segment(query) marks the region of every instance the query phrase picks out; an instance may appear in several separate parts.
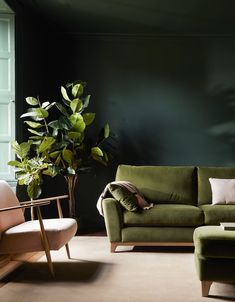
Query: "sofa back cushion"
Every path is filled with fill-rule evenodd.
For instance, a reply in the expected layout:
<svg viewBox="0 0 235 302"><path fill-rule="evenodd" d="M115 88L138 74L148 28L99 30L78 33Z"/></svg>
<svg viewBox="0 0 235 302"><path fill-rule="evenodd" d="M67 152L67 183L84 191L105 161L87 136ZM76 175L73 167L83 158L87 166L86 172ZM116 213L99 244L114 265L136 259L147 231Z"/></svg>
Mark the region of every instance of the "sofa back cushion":
<svg viewBox="0 0 235 302"><path fill-rule="evenodd" d="M119 181L123 180L128 181L134 184L140 192L144 195L146 199L152 202L159 203L168 203L195 205L197 202L197 182L196 167L170 166L139 166L123 165L119 165L116 175L116 180Z"/></svg>
<svg viewBox="0 0 235 302"><path fill-rule="evenodd" d="M234 179L233 178L235 179L235 168L231 167L198 167L198 203L199 205L210 204L212 203L212 193L211 186L208 178Z"/></svg>

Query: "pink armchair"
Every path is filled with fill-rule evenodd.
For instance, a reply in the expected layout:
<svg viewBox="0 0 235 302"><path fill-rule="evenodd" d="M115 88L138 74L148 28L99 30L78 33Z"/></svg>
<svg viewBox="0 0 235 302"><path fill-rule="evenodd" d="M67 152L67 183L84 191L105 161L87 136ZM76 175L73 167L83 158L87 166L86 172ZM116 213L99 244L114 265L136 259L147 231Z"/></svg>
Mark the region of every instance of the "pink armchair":
<svg viewBox="0 0 235 302"><path fill-rule="evenodd" d="M54 277L54 271L51 257L50 250L58 250L65 245L68 258L70 258L70 255L68 243L71 238L76 234L77 228L77 223L75 219L69 218L63 218L62 211L60 205L60 200L69 197L66 195L23 202L20 203L17 197L8 184L4 181L0 179L0 254L8 254L12 255L18 253L45 251L48 264L51 273ZM59 218L47 219L42 219L40 207L50 204L51 201L56 201L58 210ZM36 208L38 220L25 221L24 214L24 208Z"/></svg>

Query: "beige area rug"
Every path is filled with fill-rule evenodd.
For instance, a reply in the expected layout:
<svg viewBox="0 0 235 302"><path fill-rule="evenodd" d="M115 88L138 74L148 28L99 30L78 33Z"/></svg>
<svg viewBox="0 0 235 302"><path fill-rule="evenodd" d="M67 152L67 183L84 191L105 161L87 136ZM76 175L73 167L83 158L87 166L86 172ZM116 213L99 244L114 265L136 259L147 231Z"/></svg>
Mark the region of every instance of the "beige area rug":
<svg viewBox="0 0 235 302"><path fill-rule="evenodd" d="M216 283L212 284L209 298L201 298L200 283L195 273L193 252L192 248L137 247L133 249L126 247L121 248L121 252L113 254L109 252L109 243L107 237L87 237L76 237L71 241L70 246L72 260L67 260L65 248L51 254L54 261L56 277L51 279L44 256L36 263L25 264L11 276L10 281L0 289L0 302L7 302L76 302L144 302L174 302L227 301L235 301L235 285Z"/></svg>

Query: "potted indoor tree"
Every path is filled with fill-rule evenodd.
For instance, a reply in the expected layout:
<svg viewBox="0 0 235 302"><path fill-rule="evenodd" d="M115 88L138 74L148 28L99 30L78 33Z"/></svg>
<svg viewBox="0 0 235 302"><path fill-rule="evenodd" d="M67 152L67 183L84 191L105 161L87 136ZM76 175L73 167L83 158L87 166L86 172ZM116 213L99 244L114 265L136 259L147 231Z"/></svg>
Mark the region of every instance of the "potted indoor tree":
<svg viewBox="0 0 235 302"><path fill-rule="evenodd" d="M19 185L26 185L28 194L31 199L39 198L42 190L43 175L48 175L53 177L59 174L64 176L68 184L69 200L69 217L75 217L75 197L74 192L79 174L85 173L91 170L94 161L107 165L109 158L106 142L110 136L109 125L105 124L95 141L88 135L87 129L93 122L95 118L95 113L86 111L89 104L90 95L83 96L84 90L86 83L82 81L76 81L65 85L61 86L62 102L41 102L39 97L27 97L26 101L29 106L27 112L21 115L27 125L30 134L27 141L19 143L17 141L13 142L12 146L16 154L17 160L8 162L8 165L16 167L16 175Z"/></svg>

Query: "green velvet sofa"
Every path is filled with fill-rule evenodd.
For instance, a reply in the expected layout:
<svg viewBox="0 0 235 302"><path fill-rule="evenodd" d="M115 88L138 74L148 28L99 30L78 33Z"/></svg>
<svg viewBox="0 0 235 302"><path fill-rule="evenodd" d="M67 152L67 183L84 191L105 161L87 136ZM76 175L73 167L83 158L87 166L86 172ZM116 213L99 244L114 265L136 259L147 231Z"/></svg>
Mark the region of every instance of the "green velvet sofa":
<svg viewBox="0 0 235 302"><path fill-rule="evenodd" d="M235 178L235 168L225 167L205 167L183 166L141 166L119 165L116 174L116 181L126 180L134 184L147 200L153 202L154 206L148 210L140 210L136 212L131 212L124 209L118 201L113 198L106 198L102 200L102 205L107 233L111 244L111 252L115 251L117 246L122 245L128 245L133 246L140 245L144 246L153 245L175 245L188 246L193 245L193 235L195 228L205 225L218 225L223 221L235 221L235 205L212 205L212 193L209 178Z"/></svg>

